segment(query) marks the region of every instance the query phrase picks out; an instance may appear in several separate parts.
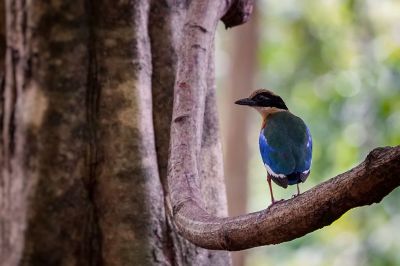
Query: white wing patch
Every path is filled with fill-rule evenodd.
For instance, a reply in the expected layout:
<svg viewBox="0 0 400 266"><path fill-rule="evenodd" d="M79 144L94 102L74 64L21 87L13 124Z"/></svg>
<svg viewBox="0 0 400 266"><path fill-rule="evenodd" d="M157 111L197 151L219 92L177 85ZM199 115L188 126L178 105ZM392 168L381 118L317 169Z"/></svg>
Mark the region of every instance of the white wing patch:
<svg viewBox="0 0 400 266"><path fill-rule="evenodd" d="M264 164L268 173L269 174L275 177L281 178L285 178L287 177L283 174L278 174L273 171L267 164Z"/></svg>
<svg viewBox="0 0 400 266"><path fill-rule="evenodd" d="M309 148L312 144L312 138L308 128L307 129L308 139L306 147Z"/></svg>
<svg viewBox="0 0 400 266"><path fill-rule="evenodd" d="M305 174L308 174L310 171L310 169L307 170L301 173Z"/></svg>

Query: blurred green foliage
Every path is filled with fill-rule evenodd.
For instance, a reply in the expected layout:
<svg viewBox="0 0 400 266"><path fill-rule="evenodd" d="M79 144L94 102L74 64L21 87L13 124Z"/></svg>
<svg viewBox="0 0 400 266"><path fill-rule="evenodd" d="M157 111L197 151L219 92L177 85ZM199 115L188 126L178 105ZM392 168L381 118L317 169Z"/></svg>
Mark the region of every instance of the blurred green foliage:
<svg viewBox="0 0 400 266"><path fill-rule="evenodd" d="M272 1L259 1L258 9L261 14L260 27L259 71L257 75L258 88L265 87L274 90L284 98L290 110L304 119L310 128L314 141L313 162L311 174L306 183L301 185L303 191L353 167L363 160L370 150L379 146L392 146L400 144L400 0L348 0L296 1L292 0ZM400 191L396 190L379 204L350 211L330 226L293 241L274 246L263 247L250 250L247 259L248 266L275 265L383 265L400 265ZM249 138L253 156L249 164L249 212L265 208L269 203L268 189L265 180L266 173L258 152L258 137L260 119L254 111ZM276 198L290 198L296 191L295 187L284 189L274 186Z"/></svg>

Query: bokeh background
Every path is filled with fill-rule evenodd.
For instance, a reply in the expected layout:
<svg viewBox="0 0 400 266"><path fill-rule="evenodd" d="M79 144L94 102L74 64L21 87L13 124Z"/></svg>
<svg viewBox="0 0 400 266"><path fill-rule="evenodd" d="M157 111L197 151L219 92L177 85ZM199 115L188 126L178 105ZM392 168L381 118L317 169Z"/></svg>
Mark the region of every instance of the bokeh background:
<svg viewBox="0 0 400 266"><path fill-rule="evenodd" d="M275 1L258 0L250 23L226 31L221 24L216 40L218 95L230 215L235 215L260 210L271 204L266 181L266 173L258 149L258 136L261 124L260 117L255 111L232 104L234 100L247 96L256 88L269 88L282 96L291 111L304 119L310 128L314 142L312 172L306 183L301 185L302 192L319 183L348 170L364 160L369 151L378 146L392 146L400 144L400 0L306 0L302 1L288 0ZM400 265L400 190L396 189L380 203L348 212L330 226L290 242L277 245L257 248L234 254L236 265L260 266L269 265L341 265L372 265L377 266ZM295 187L284 189L274 186L276 198L290 198L296 191Z"/></svg>

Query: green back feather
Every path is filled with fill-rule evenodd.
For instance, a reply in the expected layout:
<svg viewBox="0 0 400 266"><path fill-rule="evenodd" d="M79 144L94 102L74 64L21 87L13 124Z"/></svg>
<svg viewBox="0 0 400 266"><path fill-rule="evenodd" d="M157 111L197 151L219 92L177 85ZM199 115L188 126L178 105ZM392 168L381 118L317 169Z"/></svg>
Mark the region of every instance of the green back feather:
<svg viewBox="0 0 400 266"><path fill-rule="evenodd" d="M302 119L294 115L288 111L274 113L269 115L267 119L266 126L264 130L264 136L267 138L268 145L277 152L273 152L269 155L271 160L275 164L275 168L279 169L280 173L289 174L295 171L299 171L303 166L307 155L306 146L308 141L307 128Z"/></svg>

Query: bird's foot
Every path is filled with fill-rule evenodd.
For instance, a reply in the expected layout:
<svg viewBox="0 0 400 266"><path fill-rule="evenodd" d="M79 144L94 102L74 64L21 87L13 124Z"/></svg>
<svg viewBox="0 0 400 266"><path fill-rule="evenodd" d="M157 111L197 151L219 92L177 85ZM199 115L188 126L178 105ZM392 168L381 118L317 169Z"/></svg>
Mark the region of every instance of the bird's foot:
<svg viewBox="0 0 400 266"><path fill-rule="evenodd" d="M286 201L283 199L279 199L281 200L276 200L272 201L272 203L268 206L267 210L268 209L277 204L281 202L282 202Z"/></svg>
<svg viewBox="0 0 400 266"><path fill-rule="evenodd" d="M292 195L292 198L294 198L300 195L301 194L296 194Z"/></svg>

